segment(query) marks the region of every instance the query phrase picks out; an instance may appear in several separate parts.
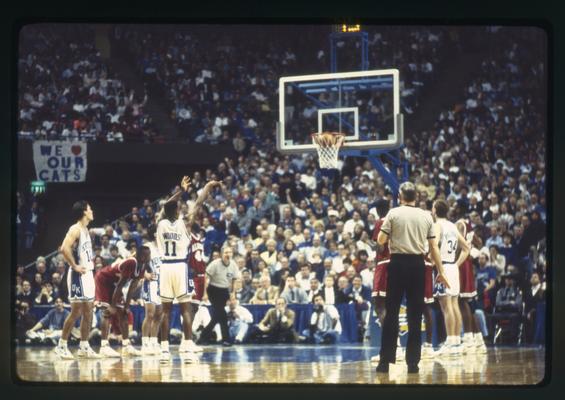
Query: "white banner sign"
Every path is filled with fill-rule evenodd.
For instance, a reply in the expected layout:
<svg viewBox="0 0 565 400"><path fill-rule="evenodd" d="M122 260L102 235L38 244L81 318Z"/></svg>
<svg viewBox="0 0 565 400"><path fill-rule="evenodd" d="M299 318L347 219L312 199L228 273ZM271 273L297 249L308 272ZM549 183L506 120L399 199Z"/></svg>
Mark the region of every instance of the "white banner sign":
<svg viewBox="0 0 565 400"><path fill-rule="evenodd" d="M81 182L85 181L87 169L87 142L51 141L37 141L33 143L33 155L37 179L48 182Z"/></svg>

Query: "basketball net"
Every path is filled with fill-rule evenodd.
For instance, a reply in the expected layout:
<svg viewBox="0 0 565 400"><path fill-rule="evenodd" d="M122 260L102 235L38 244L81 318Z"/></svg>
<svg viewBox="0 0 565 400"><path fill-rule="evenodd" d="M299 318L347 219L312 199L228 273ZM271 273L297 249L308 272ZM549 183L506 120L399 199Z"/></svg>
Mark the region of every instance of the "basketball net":
<svg viewBox="0 0 565 400"><path fill-rule="evenodd" d="M312 136L313 143L316 148L319 160L319 164L320 168L333 169L338 169L338 154L345 138L344 134L333 132L324 132L322 133L313 133Z"/></svg>

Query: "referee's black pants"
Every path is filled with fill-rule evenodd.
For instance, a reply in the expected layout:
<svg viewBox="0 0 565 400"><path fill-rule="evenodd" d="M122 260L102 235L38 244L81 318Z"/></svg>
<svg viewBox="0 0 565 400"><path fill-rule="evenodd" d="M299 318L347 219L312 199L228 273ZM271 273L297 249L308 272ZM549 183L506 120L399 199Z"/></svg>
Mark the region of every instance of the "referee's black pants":
<svg viewBox="0 0 565 400"><path fill-rule="evenodd" d="M383 325L381 341L380 358L381 362L395 363L396 359L397 340L399 332L399 313L402 297L406 294L406 302L408 326L408 341L406 351L406 364L418 364L421 356L421 324L424 305L425 269L424 259L422 255L413 255L393 254L387 272L387 285L385 305L386 313Z"/></svg>
<svg viewBox="0 0 565 400"><path fill-rule="evenodd" d="M211 321L204 329L201 335L204 340L208 340L216 324L219 323L220 325L223 341L229 341L229 331L228 327L227 314L225 310L226 303L229 298L229 289L225 288L221 288L211 285L209 285L207 289L208 298L211 304Z"/></svg>

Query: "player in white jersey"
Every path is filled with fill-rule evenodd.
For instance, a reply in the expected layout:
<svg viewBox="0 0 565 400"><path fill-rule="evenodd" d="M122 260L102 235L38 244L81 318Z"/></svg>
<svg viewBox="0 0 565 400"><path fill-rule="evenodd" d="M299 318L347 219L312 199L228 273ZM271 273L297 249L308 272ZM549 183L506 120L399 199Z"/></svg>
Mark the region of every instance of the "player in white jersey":
<svg viewBox="0 0 565 400"><path fill-rule="evenodd" d="M439 354L446 354L455 355L461 352L461 340L460 336L462 325L462 321L458 301L460 284L459 275L459 266L465 261L469 254L469 247L465 239L460 233L455 224L447 220L447 215L449 210L449 206L445 200L440 199L435 201L432 209L432 213L436 221L435 225L436 237L438 243L446 277L450 287L446 288L442 283L436 283L434 289L436 298L438 297L444 317L447 336L445 346L440 347ZM462 248L458 258L456 256L458 248Z"/></svg>
<svg viewBox="0 0 565 400"><path fill-rule="evenodd" d="M77 319L82 316L80 327L81 340L77 356L83 358L100 358L99 354L95 353L89 345L88 338L92 322L93 310L93 304L95 293L93 254L91 240L87 226L93 219L93 212L90 205L85 201L77 201L72 208L73 221L77 221L69 229L60 248L63 255L69 266L67 274L67 285L71 311L64 323L61 337L54 352L62 359L74 359L73 354L68 350L67 341L71 331ZM73 255L73 245L77 242L78 263Z"/></svg>
<svg viewBox="0 0 565 400"><path fill-rule="evenodd" d="M148 241L144 244L149 248L151 253L150 266L150 271L145 273L145 278L142 289L142 297L145 303L145 314L142 326L142 354L149 355L160 354L157 336L162 322L162 305L159 293L159 281L161 260L155 239L156 229L156 225L152 224L148 229Z"/></svg>
<svg viewBox="0 0 565 400"><path fill-rule="evenodd" d="M187 263L190 238L189 229L195 214L213 187L220 185L219 181L212 181L208 182L197 199L193 212L184 220L179 216L178 205L178 200L183 191L187 191L190 185L190 180L186 175L181 182L182 191L177 192L166 202L160 215L163 214L163 218L158 221L156 236L157 249L161 258L161 262L159 281L159 288L163 311L163 326L168 327L173 300L176 298L179 304L182 318L184 337L179 348L179 353L189 353L182 359L186 362L198 361L188 343L192 340L192 315L190 301L194 288L190 271ZM168 341L169 329L161 329L161 361L167 363L170 359Z"/></svg>

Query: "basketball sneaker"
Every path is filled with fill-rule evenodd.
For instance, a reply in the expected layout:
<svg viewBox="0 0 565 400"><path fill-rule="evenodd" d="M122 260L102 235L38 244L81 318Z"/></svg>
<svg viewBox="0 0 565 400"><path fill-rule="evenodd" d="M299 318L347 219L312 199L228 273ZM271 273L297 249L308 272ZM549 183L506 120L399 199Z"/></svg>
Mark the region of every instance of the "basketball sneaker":
<svg viewBox="0 0 565 400"><path fill-rule="evenodd" d="M435 353L433 349L433 346L429 343L424 343L422 347L421 355L421 359L423 360L426 359L432 359L435 357Z"/></svg>
<svg viewBox="0 0 565 400"><path fill-rule="evenodd" d="M450 350L448 349L452 346L451 345L446 343L441 343L438 349L438 350L435 351L434 354L436 357L440 357L444 356L448 354Z"/></svg>
<svg viewBox="0 0 565 400"><path fill-rule="evenodd" d="M190 351L189 348L189 342L186 340L182 340L180 346L179 344L178 352L181 353L187 353Z"/></svg>
<svg viewBox="0 0 565 400"><path fill-rule="evenodd" d="M119 358L120 356L120 354L109 346L101 346L100 349L99 353L102 357L109 358Z"/></svg>
<svg viewBox="0 0 565 400"><path fill-rule="evenodd" d="M484 342L484 341L483 337L479 334L478 334L474 336L474 338L475 350L476 354L486 354L487 352L487 348Z"/></svg>
<svg viewBox="0 0 565 400"><path fill-rule="evenodd" d="M161 350L160 355L160 359L159 357L160 363L169 363L170 361L170 352L167 350Z"/></svg>
<svg viewBox="0 0 565 400"><path fill-rule="evenodd" d="M142 352L131 345L126 345L122 350L122 356L124 357L128 357L133 356L133 357L142 355Z"/></svg>
<svg viewBox="0 0 565 400"><path fill-rule="evenodd" d="M201 353L203 352L203 348L200 346L196 345L194 341L193 340L189 340L188 342L187 340L189 352L197 353Z"/></svg>
<svg viewBox="0 0 565 400"><path fill-rule="evenodd" d="M150 356L155 355L155 351L154 347L150 344L146 344L148 345L142 346L141 351L142 355L145 356Z"/></svg>
<svg viewBox="0 0 565 400"><path fill-rule="evenodd" d="M456 345L451 345L448 350L447 354L451 357L456 357L461 355L462 350L462 346L458 344Z"/></svg>
<svg viewBox="0 0 565 400"><path fill-rule="evenodd" d="M462 353L467 354L474 354L476 351L476 347L474 343L472 341L468 340L464 340L461 345L461 347Z"/></svg>
<svg viewBox="0 0 565 400"><path fill-rule="evenodd" d="M79 348L77 352L77 357L82 358L90 359L94 359L101 358L102 356L94 351L89 345L88 347L84 348Z"/></svg>
<svg viewBox="0 0 565 400"><path fill-rule="evenodd" d="M74 360L75 358L74 356L66 346L56 346L54 350L54 354L59 358L63 360Z"/></svg>
<svg viewBox="0 0 565 400"><path fill-rule="evenodd" d="M478 344L476 344L475 349L475 353L478 354L487 354L487 348L484 342Z"/></svg>
<svg viewBox="0 0 565 400"><path fill-rule="evenodd" d="M180 357L182 362L186 364L192 364L199 363L199 358L197 354L192 352L184 352Z"/></svg>

